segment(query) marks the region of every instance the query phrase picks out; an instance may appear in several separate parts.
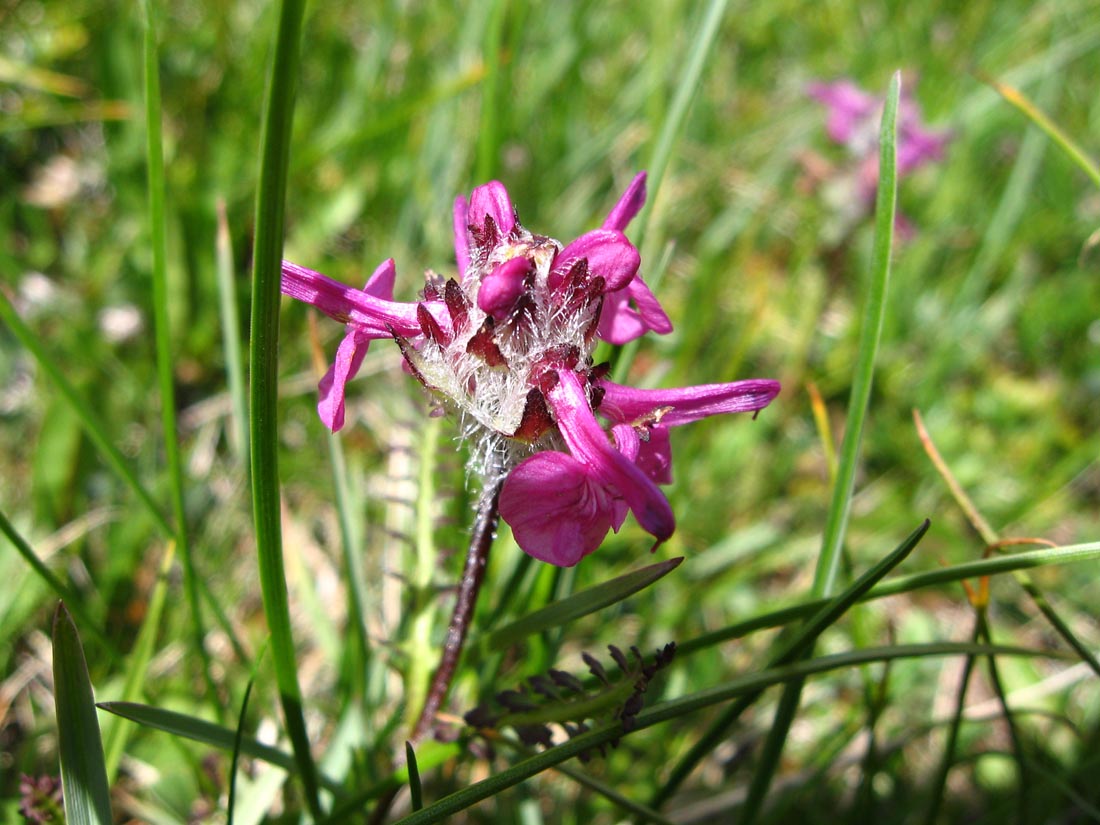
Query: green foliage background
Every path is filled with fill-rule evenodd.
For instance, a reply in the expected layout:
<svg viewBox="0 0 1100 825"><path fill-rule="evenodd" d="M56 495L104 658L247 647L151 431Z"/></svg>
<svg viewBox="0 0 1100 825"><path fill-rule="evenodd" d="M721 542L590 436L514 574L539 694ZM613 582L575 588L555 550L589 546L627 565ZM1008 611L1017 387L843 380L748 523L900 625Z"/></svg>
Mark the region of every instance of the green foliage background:
<svg viewBox="0 0 1100 825"><path fill-rule="evenodd" d="M946 159L901 182L900 205L916 232L899 243L847 544L849 573L872 565L927 516L934 524L905 571L977 559L984 549L920 446L910 411L918 408L951 469L998 532L1072 544L1100 537L1100 282L1094 234L1100 226L1100 195L1075 163L980 80L986 74L1020 89L1093 156L1100 150L1100 21L1093 2L730 4L652 210L642 253L676 331L644 340L630 370L634 383L667 386L777 376L785 389L759 419L715 418L676 432L672 502L680 528L658 555L687 561L652 589L493 661L464 670L454 709L552 666L581 670L579 651L683 641L807 594L829 499L828 453L812 416L810 382L820 390L838 444L852 375L872 240L869 218L843 227L816 174L848 160L825 136L823 110L805 94L809 81L848 77L879 93L899 67L930 123L953 133ZM398 261L398 299L412 300L425 270L452 271L452 198L493 176L505 182L527 227L566 241L598 224L636 170L646 166L704 11L701 3L655 3L315 4L307 11L289 180L287 257L356 285L386 256ZM382 776L401 736L403 681L432 655L414 644L417 616L441 640L473 500L449 424L427 454L430 404L380 341L352 389L349 425L334 448L315 414L315 345L331 357L340 328L290 304L283 309L281 466L291 599L309 729L327 770L360 786ZM137 474L169 508L153 341L139 7L109 2L11 0L0 12L0 287L101 418ZM186 481L186 512L196 570L247 656L239 658L224 627L206 615L216 695L206 690L179 577L173 578L141 701L233 724L264 635L244 462L233 441L216 267L217 203L224 201L244 340L261 109L275 21L274 5L185 2L160 8L159 45L166 150L169 314ZM100 625L107 642L84 640L98 699L120 699L166 545L152 520L96 454L64 400L8 329L0 327L0 506ZM920 821L942 745L942 722L953 708L958 662L930 660L835 674L810 681L767 817L831 821L835 811L889 810L891 821ZM1024 691L1033 713L1019 720L1038 769L1029 801L1017 811L1011 746L998 720L966 724L944 818L973 821L1097 815L1097 711L1096 677L1053 681L1069 664L1020 658L1001 663L1006 692ZM18 774L56 771L46 634L55 599L8 544L0 545L0 740L4 813L14 818ZM113 802L127 816L164 823L224 816L227 756L133 727ZM503 530L478 615L483 628L647 563L645 534L631 525L573 572L529 565ZM948 586L862 608L824 637L827 652L874 643L967 639L972 613L961 587ZM709 721L703 713L630 737L594 773L638 801ZM527 785L543 809L510 791L472 814L486 821L616 821L605 799L549 774ZM769 725L771 693L692 779L675 809L689 822L705 804L727 811L746 778L734 768ZM674 697L761 667L772 639L755 637L674 662L662 690ZM1033 576L1087 647L1098 647L1096 564L1039 570ZM1056 639L1015 582L995 580L991 618L996 640L1057 648ZM348 536L360 561L367 645L355 643L341 539ZM269 662L262 659L246 728L279 723ZM426 799L483 776L486 763L463 759L455 770L424 771ZM872 714L881 748L861 792L857 739ZM405 587L425 543L438 557L431 597ZM142 330L112 341L105 311L136 310ZM278 811L259 774L244 784L257 811ZM350 500L343 525L335 502L334 461ZM994 695L978 677L970 702Z"/></svg>

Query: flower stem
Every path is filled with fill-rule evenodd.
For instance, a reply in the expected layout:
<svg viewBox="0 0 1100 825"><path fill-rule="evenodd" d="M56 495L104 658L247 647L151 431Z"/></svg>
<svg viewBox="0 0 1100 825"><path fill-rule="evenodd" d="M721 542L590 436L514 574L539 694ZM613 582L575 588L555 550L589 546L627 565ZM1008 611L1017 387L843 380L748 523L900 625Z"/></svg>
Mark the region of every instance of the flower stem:
<svg viewBox="0 0 1100 825"><path fill-rule="evenodd" d="M498 475L487 481L481 495L473 527L465 565L441 658L432 678L423 708L413 730L410 740L414 745L428 733L449 690L468 632L487 565L490 548L494 539L499 518L498 503L504 476Z"/></svg>

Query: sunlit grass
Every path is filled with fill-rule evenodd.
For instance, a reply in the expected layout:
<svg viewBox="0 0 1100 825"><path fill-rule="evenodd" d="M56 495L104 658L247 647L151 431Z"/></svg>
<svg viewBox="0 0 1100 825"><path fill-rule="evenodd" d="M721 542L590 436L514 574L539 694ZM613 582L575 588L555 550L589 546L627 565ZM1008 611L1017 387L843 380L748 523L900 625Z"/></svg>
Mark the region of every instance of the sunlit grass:
<svg viewBox="0 0 1100 825"><path fill-rule="evenodd" d="M908 646L970 642L976 610L944 565L977 564L971 575L1010 569L1010 555L980 560L987 546L926 454L911 411L918 409L956 483L997 536L1090 547L1100 536L1100 376L1096 240L1100 203L1093 181L1100 29L1088 2L970 4L957 11L920 3L894 11L837 3L808 18L797 4L518 4L352 4L307 8L301 33L297 112L284 140L286 197L267 187L256 210L263 114L278 27L277 5L156 5L161 104L146 117L140 8L86 0L65 6L18 4L3 15L0 71L17 78L0 91L0 426L2 538L0 729L8 759L0 773L0 819L17 817L19 775L58 772L48 641L57 596L64 595L84 646L97 701L139 699L199 740L102 717L112 763L126 738L112 802L118 818L224 821L231 747L250 677L256 680L242 720L237 813L309 810L310 787L264 774L316 761L324 810L363 810L406 779L403 742L442 638L477 493L465 476L452 421L435 422L437 447L423 443L430 403L379 341L349 392L348 425L333 444L317 419L308 311L271 300L283 228L288 255L357 287L382 258L397 259L399 300L412 300L423 270L452 273L451 201L489 176L506 182L525 224L567 240L596 225L636 170L657 162L664 176L645 216L645 270L676 328L668 337L648 337L616 365L637 386L669 386L771 376L785 382L781 396L756 419L722 417L676 431L670 499L680 526L654 559L633 522L572 572L527 561L502 526L447 717L552 666L586 676L580 652L680 642L685 648L645 695L649 723L601 760L496 792L565 758L559 751L528 758L504 744L492 760L428 741L415 746L425 822L448 793L495 796L475 809L487 821L516 821L525 794L544 800L543 821L605 822L628 816L613 795L645 806L676 764L809 616L808 596L841 592L928 516L932 527L896 574L921 576L827 628L814 649L845 666L809 678L759 821L832 821L839 810L923 822L947 765L940 821L1041 821L1096 810L1097 677L1078 659L995 657L1018 737L1016 754L981 650L955 646L953 656L878 663ZM841 451L874 257L869 214L837 241L828 177L849 162L804 90L808 81L848 76L880 95L898 68L932 124L953 133L945 160L901 181L898 204L916 231L894 243L890 286L859 461ZM762 693L659 811L673 819L734 816L744 798L780 692ZM1029 582L1083 649L1095 651L1096 554L1025 548ZM552 601L678 555L684 563L630 598L501 651L478 641ZM986 620L993 643L1075 656L1013 576L994 577ZM265 299L266 358L267 425L243 427L240 382L253 298ZM836 588L813 585L838 454L851 461L851 512L836 544ZM253 527L243 446L256 436L269 462L260 469L262 514L282 544ZM154 122L163 125L163 219L148 207L146 135ZM303 703L296 762L285 734L274 757L259 746L286 730L278 694ZM180 565L161 578L159 564L180 529L200 580L189 594ZM256 541L262 541L266 587L286 590L286 611L263 609ZM114 333L108 310L136 310L140 330ZM1018 112L983 81L1003 82L1028 104ZM959 703L960 662L975 661L966 699ZM319 324L320 346L330 358L339 329ZM1022 765L1032 791L1021 807L1014 782ZM175 395L175 422L162 417L161 399Z"/></svg>

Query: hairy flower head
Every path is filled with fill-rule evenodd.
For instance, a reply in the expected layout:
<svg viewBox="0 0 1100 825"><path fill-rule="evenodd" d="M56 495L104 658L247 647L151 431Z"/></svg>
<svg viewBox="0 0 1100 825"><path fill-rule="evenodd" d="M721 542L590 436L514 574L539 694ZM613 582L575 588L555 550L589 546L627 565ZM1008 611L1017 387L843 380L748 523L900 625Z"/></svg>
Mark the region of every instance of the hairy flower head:
<svg viewBox="0 0 1100 825"><path fill-rule="evenodd" d="M362 290L351 289L308 269L284 261L282 291L313 305L347 326L333 365L320 384L319 416L334 432L344 424L344 385L358 371L370 340L389 337L397 343L412 374L460 417L462 432L471 445L471 468L489 483L505 477L499 508L521 547L536 558L569 566L598 547L609 529L619 530L629 510L659 544L674 532L674 516L658 484L670 481L669 427L715 413L754 410L767 405L780 389L776 381L758 380L658 391L633 390L608 381L606 365L595 365L591 356L599 339L621 344L649 331L668 333L672 325L639 273L640 255L623 231L645 202L645 173L639 174L600 227L566 244L524 229L504 185L494 181L475 189L468 201L460 196L453 206L457 279L430 274L420 302L393 302L394 261L382 263ZM597 413L610 420L610 435L596 417Z"/></svg>

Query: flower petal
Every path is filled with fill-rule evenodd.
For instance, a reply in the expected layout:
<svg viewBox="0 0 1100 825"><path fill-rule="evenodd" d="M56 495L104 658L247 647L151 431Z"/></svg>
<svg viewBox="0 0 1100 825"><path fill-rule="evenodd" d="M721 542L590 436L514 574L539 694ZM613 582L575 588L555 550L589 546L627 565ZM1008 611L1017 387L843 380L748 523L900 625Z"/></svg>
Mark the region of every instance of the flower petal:
<svg viewBox="0 0 1100 825"><path fill-rule="evenodd" d="M842 80L832 83L812 83L808 88L809 95L825 105L829 110L826 130L832 140L838 143L845 144L854 138L864 125L864 121L876 111L880 103L875 97L867 93L849 80Z"/></svg>
<svg viewBox="0 0 1100 825"><path fill-rule="evenodd" d="M465 198L460 195L454 200L453 215L453 223L454 245L458 271L460 280L464 280L469 262L468 231L468 206Z"/></svg>
<svg viewBox="0 0 1100 825"><path fill-rule="evenodd" d="M603 378L598 385L605 391L598 411L613 422L634 422L655 414L662 426L676 426L717 414L753 411L765 408L780 391L780 382L768 379L753 379L721 384L711 384L669 389L637 389L620 385Z"/></svg>
<svg viewBox="0 0 1100 825"><path fill-rule="evenodd" d="M492 217L501 234L506 235L511 232L516 223L514 207L504 185L497 181L491 181L473 190L467 215L467 224L479 227L483 226L486 216Z"/></svg>
<svg viewBox="0 0 1100 825"><path fill-rule="evenodd" d="M670 430L665 426L650 427L648 440L641 442L636 464L657 484L672 484Z"/></svg>
<svg viewBox="0 0 1100 825"><path fill-rule="evenodd" d="M601 228L608 230L624 231L627 226L643 207L646 199L646 172L642 171L637 174L608 216L605 220Z"/></svg>
<svg viewBox="0 0 1100 825"><path fill-rule="evenodd" d="M598 334L601 339L615 345L622 345L645 334L647 328L639 312L630 306L628 290L624 288L605 295L598 328Z"/></svg>
<svg viewBox="0 0 1100 825"><path fill-rule="evenodd" d="M535 454L513 469L505 481L500 498L500 514L511 527L516 541L523 550L533 557L558 566L573 566L582 558L597 549L612 525L612 497L592 475L588 468L572 457L564 453L549 451Z"/></svg>
<svg viewBox="0 0 1100 825"><path fill-rule="evenodd" d="M372 338L387 338L391 336L390 328L402 335L416 335L419 331L416 304L386 300L366 291L354 289L314 271L283 260L281 290L284 294L312 305L330 317L345 323L352 323ZM382 292L388 283L392 294L393 260L389 259L381 264L367 283Z"/></svg>
<svg viewBox="0 0 1100 825"><path fill-rule="evenodd" d="M334 363L319 383L320 398L317 409L319 416L323 422L333 433L343 428L345 417L345 384L356 375L368 350L370 336L363 334L350 324L338 348Z"/></svg>
<svg viewBox="0 0 1100 825"><path fill-rule="evenodd" d="M672 323L639 273L623 288L606 295L598 329L600 338L616 345L624 344L650 331L666 334L672 331ZM629 304L632 299L637 308Z"/></svg>
<svg viewBox="0 0 1100 825"><path fill-rule="evenodd" d="M526 277L533 269L533 263L526 257L516 257L504 262L483 278L477 292L477 304L483 311L492 315L498 320L509 313L524 290Z"/></svg>
<svg viewBox="0 0 1100 825"><path fill-rule="evenodd" d="M641 526L657 538L659 542L667 539L675 529L675 520L669 504L663 494L633 462L611 445L605 433L594 416L579 376L570 369L556 370L559 380L557 385L546 394L560 431L573 457L585 465L596 479L612 487L625 500Z"/></svg>
<svg viewBox="0 0 1100 825"><path fill-rule="evenodd" d="M636 274L640 263L640 256L636 248L620 231L601 229L589 232L574 240L558 253L551 268L548 283L551 289L555 289L577 261L587 258L589 271L594 276L602 276L605 282L605 292L611 292L626 286Z"/></svg>

